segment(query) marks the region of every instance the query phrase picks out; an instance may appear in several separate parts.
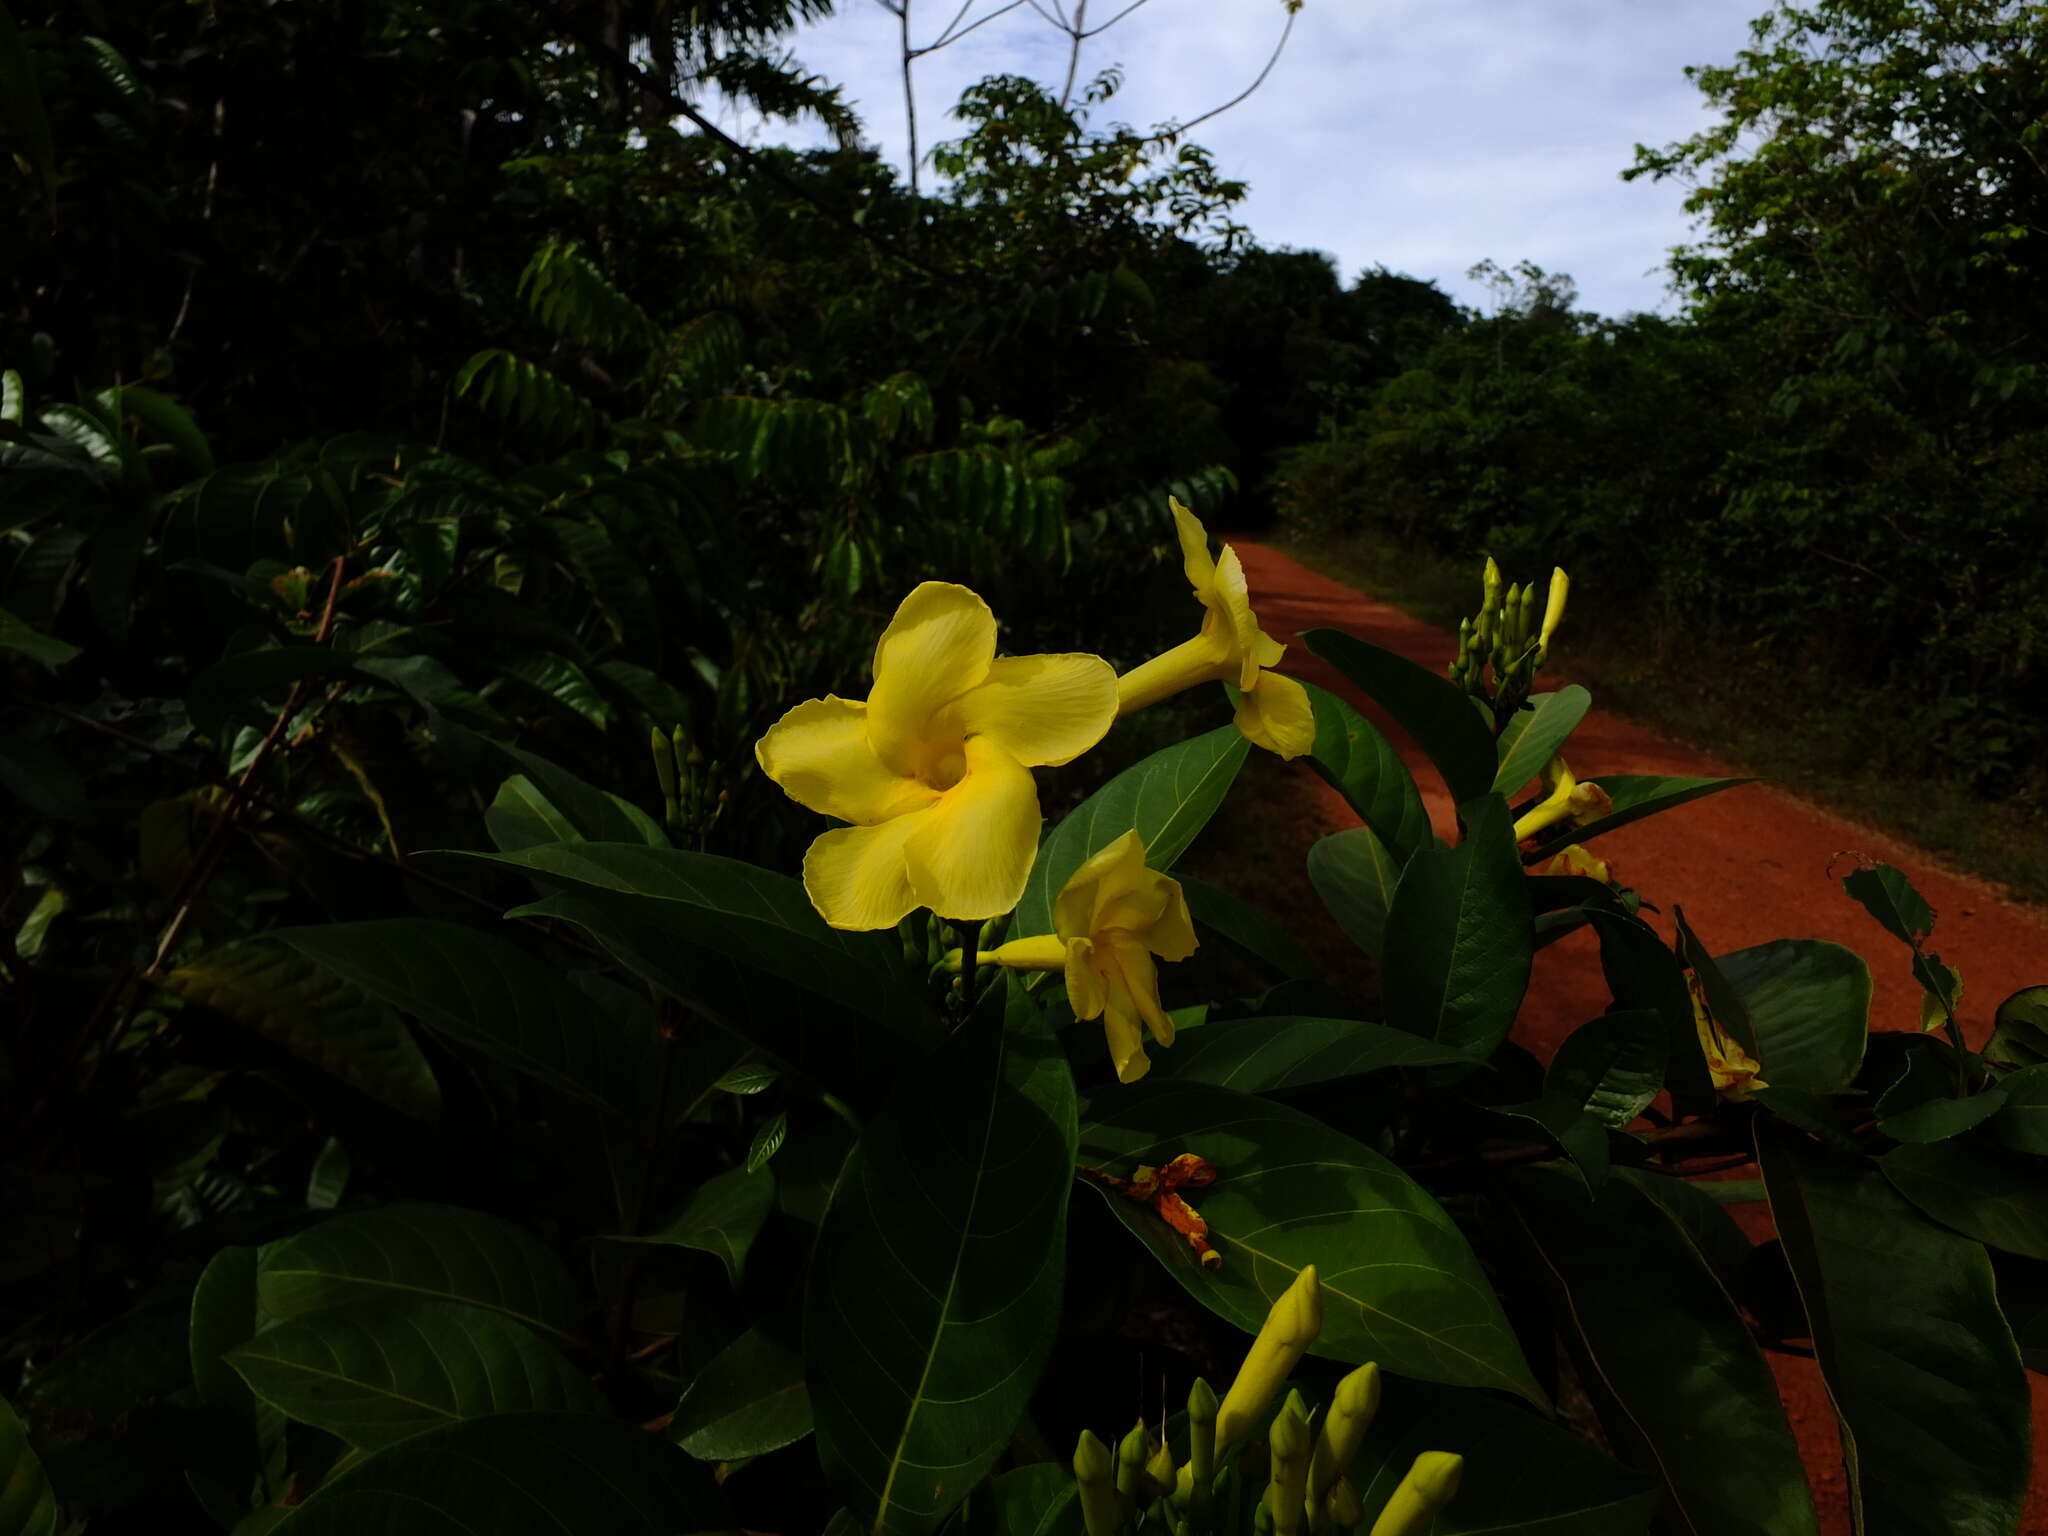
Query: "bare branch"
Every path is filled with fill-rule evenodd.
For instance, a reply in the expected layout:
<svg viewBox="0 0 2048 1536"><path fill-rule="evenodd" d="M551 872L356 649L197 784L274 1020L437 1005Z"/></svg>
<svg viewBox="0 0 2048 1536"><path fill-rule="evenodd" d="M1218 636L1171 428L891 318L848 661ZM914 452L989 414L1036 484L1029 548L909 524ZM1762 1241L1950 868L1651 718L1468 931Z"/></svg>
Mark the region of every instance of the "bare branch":
<svg viewBox="0 0 2048 1536"><path fill-rule="evenodd" d="M1109 30L1150 1L1148 0L1131 0L1130 4L1107 21L1082 33L1084 39L1092 38Z"/></svg>
<svg viewBox="0 0 2048 1536"><path fill-rule="evenodd" d="M1064 110L1070 100L1077 72L1080 53L1086 35L1085 22L1088 0L1075 0L1074 18L1069 33L1071 43L1065 79L1059 99L1059 106Z"/></svg>
<svg viewBox="0 0 2048 1536"><path fill-rule="evenodd" d="M936 50L958 41L979 28L1034 0L1008 0L1004 4L980 17L957 33L951 32L951 27L932 43L916 50L919 56ZM962 8L962 16L971 6L972 0L970 6ZM956 15L954 25L960 19Z"/></svg>
<svg viewBox="0 0 2048 1536"><path fill-rule="evenodd" d="M1283 31L1272 53L1259 73L1245 89L1236 96L1187 122L1174 127L1169 137L1178 138L1200 124L1216 117L1240 104L1256 92L1265 81L1277 63L1288 41L1299 12L1290 7Z"/></svg>

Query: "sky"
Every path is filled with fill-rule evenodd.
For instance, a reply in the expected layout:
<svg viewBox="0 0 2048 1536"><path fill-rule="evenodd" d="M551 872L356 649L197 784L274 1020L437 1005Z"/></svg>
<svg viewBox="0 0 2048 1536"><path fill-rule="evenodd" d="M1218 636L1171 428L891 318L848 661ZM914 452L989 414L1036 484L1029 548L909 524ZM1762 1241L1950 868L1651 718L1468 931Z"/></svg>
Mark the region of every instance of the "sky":
<svg viewBox="0 0 2048 1536"><path fill-rule="evenodd" d="M1638 142L1662 146L1712 122L1684 66L1731 62L1765 0L1305 0L1286 51L1259 92L1191 135L1213 152L1220 170L1251 185L1237 216L1264 246L1329 251L1345 279L1375 265L1433 280L1464 303L1489 308L1487 289L1464 275L1478 261L1531 262L1577 281L1581 307L1611 315L1677 309L1663 265L1669 248L1690 238L1682 184L1619 180ZM1121 64L1126 81L1108 116L1139 126L1189 119L1238 93L1259 71L1286 21L1281 0L1147 0L1125 21L1085 46L1081 75ZM867 138L900 168L906 150L896 19L875 0L839 0L838 14L797 34L791 44L805 67L840 85L864 121ZM922 144L959 134L949 111L964 86L993 73L1026 73L1056 86L1065 72L1065 39L1026 4L916 65ZM926 43L946 26L960 0L911 0L914 38ZM749 129L747 137L793 143L823 142L819 134L778 125ZM1091 20L1115 13L1118 0L1091 0ZM968 21L994 10L1001 0L972 0Z"/></svg>

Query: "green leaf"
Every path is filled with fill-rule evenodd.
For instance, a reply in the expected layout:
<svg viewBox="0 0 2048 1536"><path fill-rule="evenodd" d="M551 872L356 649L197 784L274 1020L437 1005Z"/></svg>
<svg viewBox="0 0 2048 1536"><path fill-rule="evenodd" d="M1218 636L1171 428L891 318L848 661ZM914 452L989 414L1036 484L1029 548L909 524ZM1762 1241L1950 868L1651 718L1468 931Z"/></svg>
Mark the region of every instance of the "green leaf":
<svg viewBox="0 0 2048 1536"><path fill-rule="evenodd" d="M1614 1130L1626 1130L1663 1088L1667 1032L1656 1010L1627 1009L1607 1013L1581 1026L1560 1044L1546 1074L1544 1097L1581 1108L1597 1122Z"/></svg>
<svg viewBox="0 0 2048 1536"><path fill-rule="evenodd" d="M498 1536L562 1536L568 1532L604 1533L608 1536L660 1536L732 1530L710 1470L669 1443L624 1421L594 1414L549 1412L504 1414L458 1422L393 1444L341 1470L275 1527L279 1536L410 1536L466 1531Z"/></svg>
<svg viewBox="0 0 2048 1536"><path fill-rule="evenodd" d="M0 648L24 655L47 669L54 670L81 654L79 648L39 632L15 615L0 608Z"/></svg>
<svg viewBox="0 0 2048 1536"><path fill-rule="evenodd" d="M1086 1536L1077 1487L1069 1465L1041 1462L1011 1469L976 1490L962 1514L956 1534L949 1527L949 1536Z"/></svg>
<svg viewBox="0 0 2048 1536"><path fill-rule="evenodd" d="M584 1310L571 1277L552 1251L521 1227L462 1207L407 1203L335 1217L265 1250L257 1282L261 1306L281 1321L353 1303L392 1298L443 1300L488 1309L558 1338L571 1338Z"/></svg>
<svg viewBox="0 0 2048 1536"><path fill-rule="evenodd" d="M1303 684L1311 700L1317 732L1310 754L1311 766L1338 791L1400 863L1417 849L1431 845L1432 829L1418 789L1395 748L1376 727L1348 703L1316 685Z"/></svg>
<svg viewBox="0 0 2048 1536"><path fill-rule="evenodd" d="M2022 1069L2002 1079L1999 1085L2004 1092L2005 1102L1993 1124L1993 1133L2008 1147L2030 1154L2048 1155L2048 1063Z"/></svg>
<svg viewBox="0 0 2048 1536"><path fill-rule="evenodd" d="M522 770L504 785L486 816L486 826L500 850L510 853L536 844L582 840L665 847L668 839L650 817L619 797L601 791L559 766L535 754L497 742L498 749Z"/></svg>
<svg viewBox="0 0 2048 1536"><path fill-rule="evenodd" d="M338 1207L346 1191L351 1165L345 1146L338 1138L328 1137L309 1172L305 1202L309 1210L331 1211Z"/></svg>
<svg viewBox="0 0 2048 1536"><path fill-rule="evenodd" d="M1186 875L1176 877L1194 920L1224 937L1284 978L1299 978L1315 975L1315 964L1294 938L1248 903L1208 883Z"/></svg>
<svg viewBox="0 0 2048 1536"><path fill-rule="evenodd" d="M1709 795L1756 781L1745 777L1717 778L1670 777L1651 775L1602 775L1593 780L1609 795L1614 808L1610 813L1580 827L1564 826L1524 859L1531 864L1545 862L1573 843L1585 844L1595 837Z"/></svg>
<svg viewBox="0 0 2048 1536"><path fill-rule="evenodd" d="M678 1401L667 1432L690 1455L707 1462L729 1462L766 1454L810 1435L813 1426L802 1351L772 1327L756 1327L734 1339L694 1375Z"/></svg>
<svg viewBox="0 0 2048 1536"><path fill-rule="evenodd" d="M0 1536L55 1536L60 1518L56 1500L40 1462L30 1445L27 1427L10 1404L0 1398Z"/></svg>
<svg viewBox="0 0 2048 1536"><path fill-rule="evenodd" d="M235 941L209 952L163 977L159 985L187 1001L208 1007L247 1026L351 1086L418 1119L431 1120L439 1114L440 1093L428 1061L396 1013L361 989L285 944L263 937Z"/></svg>
<svg viewBox="0 0 2048 1536"><path fill-rule="evenodd" d="M1052 931L1052 905L1062 887L1087 858L1135 827L1145 845L1148 867L1167 872L1220 805L1249 752L1249 743L1233 724L1158 751L1123 772L1083 801L1043 841L1012 923L1012 937Z"/></svg>
<svg viewBox="0 0 2048 1536"><path fill-rule="evenodd" d="M1267 1017L1214 1022L1180 1035L1171 1049L1160 1053L1152 1075L1161 1080L1211 1084L1247 1093L1273 1093L1393 1068L1473 1064L1473 1059L1450 1047L1387 1026L1354 1020L1304 1017Z"/></svg>
<svg viewBox="0 0 2048 1536"><path fill-rule="evenodd" d="M1755 1053L1769 1085L1831 1094L1848 1088L1861 1064L1868 1032L1872 980L1866 963L1849 948L1812 939L1783 939L1716 957L1714 964L1738 997L1755 1040Z"/></svg>
<svg viewBox="0 0 2048 1536"><path fill-rule="evenodd" d="M1381 839L1366 827L1344 830L1319 839L1310 849L1305 863L1310 880L1340 928L1383 971L1387 919L1403 871Z"/></svg>
<svg viewBox="0 0 2048 1536"><path fill-rule="evenodd" d="M754 1175L764 1170L782 1147L788 1135L788 1119L786 1111L778 1111L758 1128L750 1144L743 1167L745 1174Z"/></svg>
<svg viewBox="0 0 2048 1536"><path fill-rule="evenodd" d="M1792 1536L1819 1531L1804 1471L1771 1374L1739 1310L1666 1211L1623 1180L1610 1181L1595 1200L1575 1176L1559 1170L1532 1168L1513 1172L1502 1208L1511 1214L1530 1245L1559 1323L1612 1441L1624 1457L1662 1480L1673 1527L1702 1536Z"/></svg>
<svg viewBox="0 0 2048 1536"><path fill-rule="evenodd" d="M1559 751L1590 709L1592 695L1581 686L1573 683L1555 691L1533 696L1531 712L1518 713L1498 742L1500 761L1492 781L1491 790L1512 800L1517 793L1539 775L1552 756Z"/></svg>
<svg viewBox="0 0 2048 1536"><path fill-rule="evenodd" d="M1014 978L990 992L968 1023L903 1080L896 1104L869 1123L840 1180L820 1229L807 1284L804 1335L820 1457L834 1485L873 1532L931 1532L996 1462L1021 1416L1057 1329L1063 1300L1066 1213L1075 1146L1073 1089L1066 1063L1033 1001Z"/></svg>
<svg viewBox="0 0 2048 1536"><path fill-rule="evenodd" d="M1198 1083L1147 1081L1092 1096L1084 1110L1080 1156L1083 1166L1128 1179L1139 1164L1159 1165L1186 1151L1213 1163L1221 1179L1196 1199L1223 1262L1215 1273L1204 1269L1181 1237L1148 1209L1101 1190L1110 1207L1194 1298L1247 1333L1256 1333L1273 1301L1308 1263L1319 1267L1324 1325L1312 1353L1355 1363L1374 1359L1391 1371L1448 1384L1506 1389L1541 1405L1543 1399L1484 1274L1461 1232L1431 1197L1393 1162L1307 1116L1266 1099Z"/></svg>
<svg viewBox="0 0 2048 1536"><path fill-rule="evenodd" d="M226 1359L258 1396L291 1418L335 1435L353 1447L372 1450L444 1424L494 1414L532 1411L605 1412L604 1401L580 1371L530 1330L496 1313L453 1303L406 1298L324 1309L271 1327L227 1355Z"/></svg>
<svg viewBox="0 0 2048 1536"><path fill-rule="evenodd" d="M151 429L157 437L174 449L195 477L211 474L215 467L213 454L205 437L189 414L169 398L147 388L136 386L122 386L101 391L97 398L101 408L117 421L133 416Z"/></svg>
<svg viewBox="0 0 2048 1536"><path fill-rule="evenodd" d="M608 728L613 718L614 711L586 672L568 658L551 652L530 651L516 654L497 662L499 672L552 699L601 730Z"/></svg>
<svg viewBox="0 0 2048 1536"><path fill-rule="evenodd" d="M1397 654L1340 631L1315 628L1300 637L1313 653L1324 659L1385 710L1418 743L1449 787L1453 801L1461 806L1490 792L1497 769L1493 735L1476 713L1468 696L1445 678Z"/></svg>
<svg viewBox="0 0 2048 1536"><path fill-rule="evenodd" d="M1530 897L1514 845L1508 808L1499 796L1489 795L1465 812L1468 828L1464 842L1454 849L1428 849L1416 854L1401 875L1386 921L1382 995L1386 1022L1436 1039L1483 1060L1506 1038L1527 986L1533 958Z"/></svg>
<svg viewBox="0 0 2048 1536"><path fill-rule="evenodd" d="M1843 889L1892 935L1916 951L1931 932L1934 920L1932 911L1905 874L1893 866L1880 863L1853 871L1842 879Z"/></svg>
<svg viewBox="0 0 2048 1536"><path fill-rule="evenodd" d="M1599 938L1603 974L1617 1008L1654 1010L1664 1024L1666 1044L1665 1080L1679 1109L1686 1113L1701 1113L1715 1102L1698 1038L1689 989L1678 959L1649 924L1632 915L1594 910L1587 917Z"/></svg>
<svg viewBox="0 0 2048 1536"><path fill-rule="evenodd" d="M1687 921L1683 907L1679 905L1674 912L1679 954L1693 973L1712 1020L1726 1036L1754 1058L1759 1054L1756 1032L1751 1024L1744 999Z"/></svg>
<svg viewBox="0 0 2048 1536"><path fill-rule="evenodd" d="M1766 1198L1762 1181L1691 1180L1625 1168L1616 1175L1640 1195L1660 1206L1731 1297L1744 1294L1756 1248L1724 1207L1731 1203L1758 1203Z"/></svg>
<svg viewBox="0 0 2048 1536"><path fill-rule="evenodd" d="M560 971L505 940L454 923L414 918L393 919L273 930L265 938L300 955L368 995L411 1013L430 1027L580 1100L620 1113L636 1111L646 1103L657 1075L659 1044L651 1016L644 1009L620 1016L599 1008Z"/></svg>
<svg viewBox="0 0 2048 1536"><path fill-rule="evenodd" d="M1994 1016L1994 1032L1984 1051L1990 1059L2005 1065L2026 1066L2048 1062L2048 984L2020 989L2001 1002Z"/></svg>
<svg viewBox="0 0 2048 1536"><path fill-rule="evenodd" d="M722 1260L732 1285L740 1284L747 1254L775 1202L775 1178L767 1171L739 1167L719 1174L701 1184L677 1213L656 1230L640 1235L619 1234L607 1237L605 1241L682 1247L712 1254Z"/></svg>
<svg viewBox="0 0 2048 1536"><path fill-rule="evenodd" d="M1417 1455L1426 1450L1450 1451L1466 1458L1459 1494L1428 1528L1432 1536L1644 1536L1659 1502L1659 1490L1569 1430L1546 1421L1522 1407L1482 1394L1388 1377L1384 1382L1380 1410L1348 1475L1364 1506L1366 1518L1356 1531L1368 1532Z"/></svg>
<svg viewBox="0 0 2048 1536"><path fill-rule="evenodd" d="M2048 1260L2048 1172L2030 1158L1973 1138L1898 1146L1877 1161L1892 1185L1927 1216L1986 1245L2026 1257Z"/></svg>
<svg viewBox="0 0 2048 1536"><path fill-rule="evenodd" d="M1950 1051L1924 1050L1910 1056L1907 1071L1886 1092L1876 1105L1881 1132L1901 1142L1931 1143L1955 1137L1998 1114L2007 1100L2003 1089L1994 1086L1964 1097L1954 1097L1956 1078Z"/></svg>
<svg viewBox="0 0 2048 1536"><path fill-rule="evenodd" d="M2029 1396L2021 1361L1998 1305L1992 1268L1981 1246L1923 1219L1865 1162L1818 1146L1761 1118L1756 1139L1772 1215L1807 1315L1817 1361L1841 1424L1852 1520L1868 1536L2012 1532L2020 1519L2030 1473Z"/></svg>

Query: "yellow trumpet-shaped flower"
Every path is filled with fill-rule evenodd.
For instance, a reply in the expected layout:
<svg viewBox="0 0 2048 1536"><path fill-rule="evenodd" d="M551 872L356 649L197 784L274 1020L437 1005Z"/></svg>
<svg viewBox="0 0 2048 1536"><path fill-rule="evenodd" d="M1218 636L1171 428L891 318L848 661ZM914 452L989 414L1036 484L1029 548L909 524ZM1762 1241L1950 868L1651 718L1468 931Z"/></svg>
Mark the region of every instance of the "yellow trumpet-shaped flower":
<svg viewBox="0 0 2048 1536"><path fill-rule="evenodd" d="M1216 1452L1219 1456L1257 1423L1320 1331L1321 1315L1320 1283L1315 1265L1307 1265L1274 1303L1219 1409L1216 1424Z"/></svg>
<svg viewBox="0 0 2048 1536"><path fill-rule="evenodd" d="M1580 844L1572 843L1542 866L1540 873L1554 876L1581 875L1605 884L1611 881L1611 870L1606 862L1591 854Z"/></svg>
<svg viewBox="0 0 2048 1536"><path fill-rule="evenodd" d="M1160 1003L1154 956L1170 961L1185 960L1198 946L1183 892L1176 881L1145 866L1145 847L1135 828L1095 853L1067 881L1054 902L1054 934L1017 938L979 956L980 961L1017 969L1063 972L1070 1004L1078 1020L1102 1019L1120 1082L1135 1082L1150 1069L1143 1042L1146 1029L1161 1048L1172 1045L1175 1025Z"/></svg>
<svg viewBox="0 0 2048 1536"><path fill-rule="evenodd" d="M1733 1102L1745 1101L1754 1091L1770 1086L1761 1076L1761 1064L1718 1027L1706 1006L1703 989L1697 977L1689 974L1687 978L1697 1033L1715 1092Z"/></svg>
<svg viewBox="0 0 2048 1536"><path fill-rule="evenodd" d="M1190 687L1218 680L1232 683L1242 692L1235 723L1250 741L1285 758L1301 756L1312 748L1316 730L1307 691L1297 682L1272 671L1286 648L1261 630L1250 604L1246 578L1236 550L1225 544L1219 557L1211 557L1205 527L1177 498L1171 503L1188 580L1206 612L1198 635L1123 675L1118 682L1118 713L1129 714Z"/></svg>
<svg viewBox="0 0 2048 1536"><path fill-rule="evenodd" d="M1579 827L1612 811L1613 803L1607 792L1595 783L1578 783L1561 756L1552 758L1544 771L1543 780L1551 789L1546 798L1519 818L1514 825L1514 836L1517 843L1527 840L1563 821Z"/></svg>
<svg viewBox="0 0 2048 1536"><path fill-rule="evenodd" d="M958 585L927 581L908 594L877 644L868 700L815 699L790 709L755 745L761 769L801 805L853 825L825 832L812 843L804 862L804 886L818 912L836 929L891 927L920 905L953 920L981 920L1009 911L1020 897L1037 849L1040 817L1032 766L1063 764L1094 746L1113 723L1117 709L1114 671L1097 656L1065 654L996 658L996 620L981 597Z"/></svg>
<svg viewBox="0 0 2048 1536"><path fill-rule="evenodd" d="M1456 1496L1462 1477L1463 1457L1452 1453L1427 1451L1420 1453L1374 1523L1370 1536L1422 1536L1442 1509Z"/></svg>

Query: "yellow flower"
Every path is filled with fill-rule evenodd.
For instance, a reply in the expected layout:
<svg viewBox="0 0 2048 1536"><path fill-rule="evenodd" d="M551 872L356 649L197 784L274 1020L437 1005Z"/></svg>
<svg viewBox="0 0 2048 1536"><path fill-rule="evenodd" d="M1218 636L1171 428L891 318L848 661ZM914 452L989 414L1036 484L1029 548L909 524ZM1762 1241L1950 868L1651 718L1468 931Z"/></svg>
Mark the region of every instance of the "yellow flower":
<svg viewBox="0 0 2048 1536"><path fill-rule="evenodd" d="M1054 903L1055 933L1018 938L979 956L980 961L1018 969L1064 972L1068 999L1078 1020L1102 1019L1120 1082L1134 1082L1149 1070L1141 1023L1160 1047L1171 1046L1175 1027L1160 1003L1154 956L1170 961L1186 960L1198 945L1179 883L1146 867L1144 844L1134 828L1090 857L1064 885Z"/></svg>
<svg viewBox="0 0 2048 1536"><path fill-rule="evenodd" d="M1546 799L1525 813L1514 825L1514 836L1517 843L1530 839L1560 822L1567 822L1577 828L1613 811L1613 803L1607 792L1594 783L1579 784L1561 756L1554 756L1544 770L1543 782L1552 787Z"/></svg>
<svg viewBox="0 0 2048 1536"><path fill-rule="evenodd" d="M1210 557L1205 526L1176 499L1171 502L1188 581L1206 611L1200 632L1192 639L1135 668L1118 680L1118 710L1126 715L1195 685L1219 680L1232 683L1242 692L1235 723L1250 741L1287 759L1303 755L1313 747L1316 726L1307 693L1298 682L1272 671L1286 648L1261 630L1249 602L1248 586L1237 552L1226 544L1218 558Z"/></svg>
<svg viewBox="0 0 2048 1536"><path fill-rule="evenodd" d="M866 702L827 697L796 705L756 743L756 756L764 772L801 805L853 825L825 832L812 843L804 862L804 888L832 927L867 930L892 926L920 905L950 919L981 920L1009 911L1020 897L1039 843L1040 812L1031 766L1063 764L1097 744L1116 716L1115 677L1107 663L1091 655L1061 654L995 658L996 621L981 597L958 585L926 581L907 596L875 647L873 685Z"/></svg>
<svg viewBox="0 0 2048 1536"><path fill-rule="evenodd" d="M1216 1455L1238 1441L1259 1421L1321 1329L1320 1283L1315 1265L1304 1266L1288 1289L1272 1303L1267 1317L1219 1409L1216 1426Z"/></svg>
<svg viewBox="0 0 2048 1536"><path fill-rule="evenodd" d="M1687 975L1697 1033L1714 1090L1734 1103L1744 1101L1756 1090L1770 1086L1760 1076L1761 1064L1722 1031L1712 1018L1706 1006L1703 989L1696 975Z"/></svg>
<svg viewBox="0 0 2048 1536"><path fill-rule="evenodd" d="M1582 845L1575 843L1568 845L1540 868L1540 873L1553 876L1582 875L1605 884L1611 881L1611 873L1608 863L1586 851Z"/></svg>

